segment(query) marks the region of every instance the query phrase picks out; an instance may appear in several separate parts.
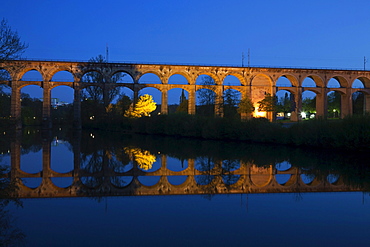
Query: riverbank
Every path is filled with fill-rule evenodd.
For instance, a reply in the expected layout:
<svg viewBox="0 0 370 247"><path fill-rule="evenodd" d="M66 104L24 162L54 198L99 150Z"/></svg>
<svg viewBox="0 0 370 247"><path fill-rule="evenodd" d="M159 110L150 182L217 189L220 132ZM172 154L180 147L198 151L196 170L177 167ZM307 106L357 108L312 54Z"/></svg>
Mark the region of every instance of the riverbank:
<svg viewBox="0 0 370 247"><path fill-rule="evenodd" d="M123 133L156 135L193 138L211 140L226 140L256 143L285 144L283 145L323 148L345 150L366 151L370 149L370 115L360 116L353 116L338 120L313 119L292 124L288 127L284 124L277 122L273 123L263 118L255 118L245 121L241 121L237 119L217 118L213 118L195 115L181 114L172 114L168 115L160 115L135 119L121 118L106 120L92 121L83 125L83 129L97 129ZM7 133L12 129L11 122L7 121L3 121L0 125L0 133ZM72 128L72 126L62 125L63 128Z"/></svg>
<svg viewBox="0 0 370 247"><path fill-rule="evenodd" d="M161 115L136 119L126 119L116 124L96 123L84 127L90 128L105 129L130 133L148 134L207 139L214 140L225 140L242 141L262 143L267 143L324 148L363 151L370 149L370 116L353 116L338 120L330 120L318 119L302 121L292 125L288 128L280 123L273 123L263 118L254 118L247 121L241 121L236 119L214 118L183 114L172 114L170 115Z"/></svg>

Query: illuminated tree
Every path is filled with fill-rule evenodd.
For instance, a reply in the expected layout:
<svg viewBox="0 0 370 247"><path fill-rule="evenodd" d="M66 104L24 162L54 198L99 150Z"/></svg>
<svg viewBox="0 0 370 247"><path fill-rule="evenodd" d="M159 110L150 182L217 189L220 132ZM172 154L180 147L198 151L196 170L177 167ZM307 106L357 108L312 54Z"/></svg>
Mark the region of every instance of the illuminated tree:
<svg viewBox="0 0 370 247"><path fill-rule="evenodd" d="M125 147L127 148L124 148L126 154L130 156L131 159L135 161L140 168L144 170L148 170L152 168L153 163L156 161L156 157L148 151L147 150L143 150L139 148Z"/></svg>
<svg viewBox="0 0 370 247"><path fill-rule="evenodd" d="M145 116L149 116L151 112L153 112L156 108L156 104L153 100L152 96L147 94L144 95L139 97L138 101L134 106L134 103L131 104L129 108L125 113L124 116L130 118L139 118Z"/></svg>

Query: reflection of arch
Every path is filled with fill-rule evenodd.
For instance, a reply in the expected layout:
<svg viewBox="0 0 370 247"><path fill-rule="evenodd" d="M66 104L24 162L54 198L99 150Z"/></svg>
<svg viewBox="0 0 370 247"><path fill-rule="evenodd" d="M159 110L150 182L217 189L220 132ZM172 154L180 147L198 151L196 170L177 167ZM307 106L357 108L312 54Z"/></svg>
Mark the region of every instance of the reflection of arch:
<svg viewBox="0 0 370 247"><path fill-rule="evenodd" d="M3 84L3 81L11 81L12 79L12 78L8 70L5 69L0 67L0 84Z"/></svg>
<svg viewBox="0 0 370 247"><path fill-rule="evenodd" d="M271 181L273 177L272 174L272 166L268 167L269 168L263 167L258 167L254 165L250 167L250 177L251 181L255 186L259 187L263 187L268 185Z"/></svg>
<svg viewBox="0 0 370 247"><path fill-rule="evenodd" d="M297 184L297 175L287 174L275 174L275 182L276 180L278 184L284 187L289 187L295 184Z"/></svg>

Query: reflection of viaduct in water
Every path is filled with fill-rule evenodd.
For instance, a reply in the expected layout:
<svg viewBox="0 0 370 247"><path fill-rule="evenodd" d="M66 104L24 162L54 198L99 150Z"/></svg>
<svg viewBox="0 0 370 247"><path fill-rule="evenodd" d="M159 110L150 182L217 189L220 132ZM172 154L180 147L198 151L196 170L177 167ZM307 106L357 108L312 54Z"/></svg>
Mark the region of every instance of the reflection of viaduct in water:
<svg viewBox="0 0 370 247"><path fill-rule="evenodd" d="M134 98L137 98L139 91L144 88L151 87L158 89L161 93L161 112L165 114L168 112L168 91L174 88L185 89L189 95L188 109L190 114L194 114L196 110L196 91L203 88L211 89L216 95L216 101L220 101L225 90L232 89L237 90L241 93L241 97L249 96L255 104L263 98L266 93L274 94L279 90L286 90L293 94L296 108L292 112L291 120L298 120L302 105L302 93L307 90L316 93L316 115L325 117L327 113L327 92L334 91L341 93L341 116L352 115L352 93L359 91L363 92L366 99L370 98L370 71L350 70L304 69L238 67L206 66L180 65L163 65L116 63L95 63L44 61L5 61L0 64L0 68L9 72L9 81L0 81L0 83L12 86L11 103L11 116L20 122L20 89L28 85L37 85L43 88L43 119L46 126L50 125L51 90L58 86L65 85L74 89L74 114L76 127L80 127L81 99L81 90L90 86L100 86L105 92L115 87L128 87L134 92ZM104 79L104 83L85 83L80 80L86 73L94 71L101 74ZM132 79L132 83L111 83L111 78L118 72L127 73ZM156 84L151 83L139 84L139 78L148 73L153 73L159 77L160 83ZM60 71L69 72L74 80L69 82L61 82L53 81L53 76ZM23 75L31 70L36 70L42 75L42 81L23 81ZM196 80L201 75L207 75L212 77L216 85L212 86L197 85ZM187 84L169 84L169 80L172 75L182 75L186 80ZM235 76L239 81L241 85L224 85L226 76ZM277 86L277 80L282 77L289 79L291 85ZM336 79L339 85L335 88L328 88L329 79ZM360 80L365 88L353 88L354 80ZM314 84L305 87L302 82L307 78L311 78ZM370 111L370 100L365 100L364 111ZM216 114L222 114L217 107Z"/></svg>
<svg viewBox="0 0 370 247"><path fill-rule="evenodd" d="M74 170L62 174L51 170L51 143L44 141L43 146L42 156L43 170L35 174L28 174L20 169L20 161L21 147L18 141L11 144L11 168L10 177L17 182L19 189L16 193L16 197L25 198L70 197L93 196L93 197L110 196L143 195L174 195L197 194L219 194L250 193L280 193L358 191L361 189L345 185L339 176L335 181L329 181L326 177L322 180L315 178L308 183L302 180L303 171L297 168L292 167L284 171L279 171L273 165L258 167L253 164L241 163L237 170L229 171L222 166L222 161L216 162L209 171L200 171L195 168L195 159L188 160L188 167L182 171L177 172L167 169L167 155L161 155L161 168L153 172L146 172L134 167L126 172L116 172L110 168L107 161L109 157L104 153L102 168L99 172L92 174L81 168L80 147L79 143L74 143ZM26 186L18 178L41 178L41 184L36 188L30 188ZM52 182L52 178L68 178L72 179L72 184L65 188L58 187ZM155 185L147 186L140 183L140 176L147 178L160 178ZM84 182L84 178L93 178L100 182L94 187L88 187ZM131 178L130 182L122 186L117 186L113 179ZM185 177L184 182L178 185L171 184L171 178ZM283 174L291 177L283 183L277 182L277 177ZM209 183L204 183L207 179Z"/></svg>

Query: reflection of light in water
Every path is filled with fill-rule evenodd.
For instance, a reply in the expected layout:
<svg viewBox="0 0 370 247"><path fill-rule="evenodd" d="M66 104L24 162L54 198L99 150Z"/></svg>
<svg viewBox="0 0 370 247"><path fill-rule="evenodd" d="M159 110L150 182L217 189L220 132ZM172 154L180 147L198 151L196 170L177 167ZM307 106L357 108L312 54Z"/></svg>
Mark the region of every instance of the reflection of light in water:
<svg viewBox="0 0 370 247"><path fill-rule="evenodd" d="M147 150L143 150L139 148L133 148L128 147L124 148L125 153L129 155L131 158L135 160L140 168L144 170L148 170L152 168L153 163L156 161L156 157L148 151Z"/></svg>
<svg viewBox="0 0 370 247"><path fill-rule="evenodd" d="M66 142L62 140L59 140L57 136L55 136L52 141L51 144L53 146L58 146L59 144L63 144Z"/></svg>

